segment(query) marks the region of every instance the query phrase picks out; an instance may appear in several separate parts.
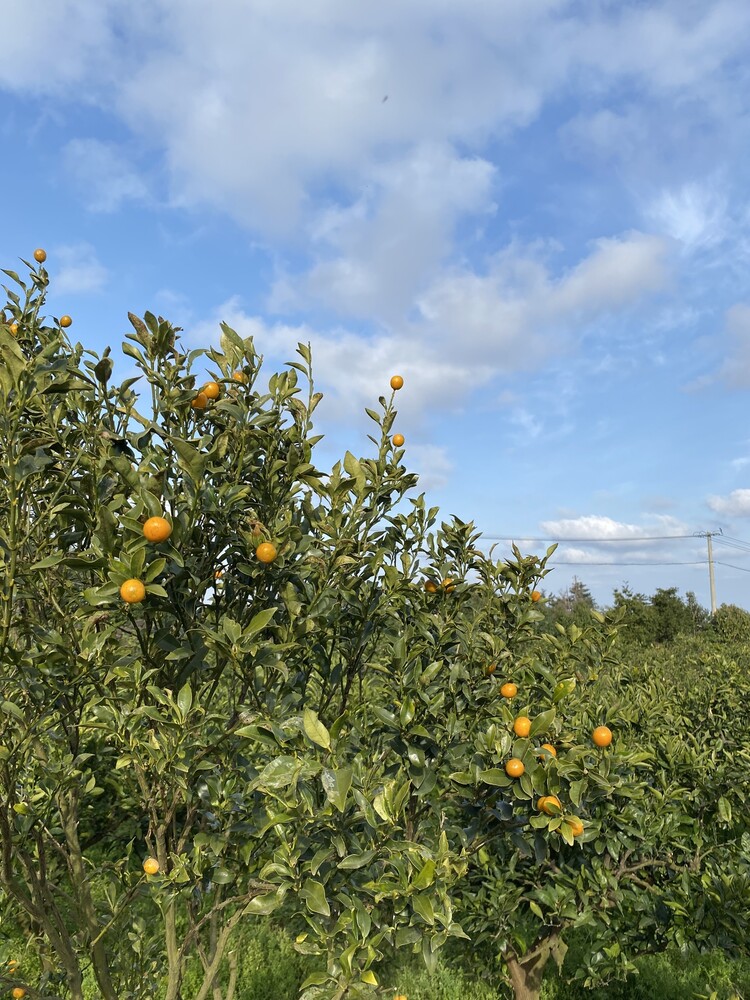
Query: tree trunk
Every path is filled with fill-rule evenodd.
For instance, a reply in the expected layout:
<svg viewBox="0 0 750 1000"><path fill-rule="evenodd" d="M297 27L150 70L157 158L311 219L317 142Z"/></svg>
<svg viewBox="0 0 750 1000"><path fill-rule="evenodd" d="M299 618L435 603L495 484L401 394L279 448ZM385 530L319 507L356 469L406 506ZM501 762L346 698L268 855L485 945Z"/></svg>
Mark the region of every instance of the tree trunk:
<svg viewBox="0 0 750 1000"><path fill-rule="evenodd" d="M514 1000L539 1000L544 971L550 958L554 959L560 969L567 947L556 931L541 941L529 954L519 958L514 952L508 951L503 955L508 971L514 993Z"/></svg>

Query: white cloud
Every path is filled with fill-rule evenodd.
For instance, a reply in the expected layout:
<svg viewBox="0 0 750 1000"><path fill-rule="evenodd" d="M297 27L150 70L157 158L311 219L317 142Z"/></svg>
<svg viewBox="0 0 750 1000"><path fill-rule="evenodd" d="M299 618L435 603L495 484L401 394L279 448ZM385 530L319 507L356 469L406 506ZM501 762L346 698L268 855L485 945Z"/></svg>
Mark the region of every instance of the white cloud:
<svg viewBox="0 0 750 1000"><path fill-rule="evenodd" d="M107 284L109 273L99 260L94 247L86 243L57 247L54 256L60 267L54 278L55 294L77 294L98 292Z"/></svg>
<svg viewBox="0 0 750 1000"><path fill-rule="evenodd" d="M712 495L708 498L707 504L710 509L721 515L729 517L750 517L750 489L737 489L725 496Z"/></svg>
<svg viewBox="0 0 750 1000"><path fill-rule="evenodd" d="M443 488L448 484L453 468L453 464L449 458L445 448L429 444L417 444L411 445L407 439L405 446L407 449L406 456L408 468L416 472L419 476L418 490L427 492Z"/></svg>
<svg viewBox="0 0 750 1000"><path fill-rule="evenodd" d="M394 320L408 313L414 297L450 252L454 224L465 214L494 210L491 197L495 168L483 159L462 157L446 145L425 144L409 151L406 155L373 170L362 196L345 210L327 206L312 223L313 243L324 248L324 253L300 282L304 292L341 313ZM276 290L271 302L285 305Z"/></svg>
<svg viewBox="0 0 750 1000"><path fill-rule="evenodd" d="M553 352L561 352L576 342L584 327L608 312L635 305L642 297L664 289L668 283L667 243L659 238L636 232L618 238L596 240L591 253L561 277L555 278L543 263L512 248L497 257L486 276L460 268L442 275L417 302L430 338L460 344L462 358L505 372L532 367Z"/></svg>
<svg viewBox="0 0 750 1000"><path fill-rule="evenodd" d="M114 113L162 154L171 175L173 200L178 204L216 205L250 227L292 227L320 193L321 182L357 192L374 167L426 143L449 144L480 154L494 138L533 120L547 101L585 93L590 101L601 102L626 84L637 93L721 107L717 94L726 79L741 91L743 72L738 66L750 28L750 7L742 0L662 0L647 4L581 4L572 0L441 0L436 4L408 4L387 0L375 5L354 5L348 0L325 0L314 5L298 0L227 0L210 8L193 0L134 0L125 8L111 0L57 0L40 20L33 6L16 5L3 12L4 56L0 69L0 87L25 94L68 96L75 90L89 102Z"/></svg>
<svg viewBox="0 0 750 1000"><path fill-rule="evenodd" d="M449 409L458 405L472 386L476 384L477 374L472 369L442 358L422 344L384 332L366 338L342 327L321 331L306 324L295 325L273 322L246 313L236 298L221 305L208 320L190 326L187 334L192 344L205 346L218 340L219 321L224 320L243 337L253 336L259 351L274 365L294 359L298 342L311 343L314 375L317 385L326 393L319 410L322 420L332 424L364 420L363 407L378 408L378 396L390 396L389 381L392 374L399 373L405 378L405 388L395 397L403 434L410 436L413 430L421 428L435 405Z"/></svg>
<svg viewBox="0 0 750 1000"><path fill-rule="evenodd" d="M621 238L596 241L590 254L560 278L554 278L543 264L512 248L494 262L491 274L480 276L465 270L443 274L420 300L417 318L381 325L370 335L344 328L321 330L306 325L275 322L247 314L237 298L226 302L209 321L192 327L191 338L203 344L214 339L221 318L246 336L257 336L261 350L282 361L291 358L299 340L312 342L316 372L327 388L326 408L349 418L376 399L395 370L407 378L411 390L397 401L412 420L423 420L428 408L438 401L442 411L458 408L468 395L500 374L533 367L552 354L576 343L587 326L607 312L637 303L643 296L662 287L667 279L663 241L633 232ZM514 420L528 433L539 433L540 426L527 407L517 407Z"/></svg>
<svg viewBox="0 0 750 1000"><path fill-rule="evenodd" d="M145 201L148 197L148 188L145 181L128 162L124 150L115 144L93 139L72 139L63 149L63 161L65 168L81 191L88 208L94 211L115 212L127 201Z"/></svg>
<svg viewBox="0 0 750 1000"><path fill-rule="evenodd" d="M702 184L689 183L675 190L668 189L661 192L647 210L647 215L658 232L662 232L676 240L688 251L706 249L722 243L727 236L731 224L728 215L727 199L718 182L707 182Z"/></svg>
<svg viewBox="0 0 750 1000"><path fill-rule="evenodd" d="M617 521L607 516L599 515L584 515L541 522L541 529L552 537L565 537L594 542L611 540L617 538L625 541L685 534L691 534L685 523L671 515L649 513L644 515L641 525Z"/></svg>

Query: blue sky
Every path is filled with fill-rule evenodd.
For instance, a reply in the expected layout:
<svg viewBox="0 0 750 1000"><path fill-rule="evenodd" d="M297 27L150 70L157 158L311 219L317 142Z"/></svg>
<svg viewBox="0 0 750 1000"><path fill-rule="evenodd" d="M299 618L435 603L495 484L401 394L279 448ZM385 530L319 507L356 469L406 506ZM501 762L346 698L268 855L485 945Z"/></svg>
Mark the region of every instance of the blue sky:
<svg viewBox="0 0 750 1000"><path fill-rule="evenodd" d="M512 536L528 551L539 537L581 539L560 544L547 588L559 592L577 575L604 604L624 581L643 592L674 585L708 603L707 544L692 533L720 529L747 549L716 539L717 599L750 607L750 436L746 417L750 379L750 50L750 7L745 0L493 0L382 0L376 5L340 0L149 0L57 0L4 6L0 86L1 262L7 268L44 245L52 281L50 312L74 316L73 334L88 346L120 345L130 312L156 311L184 327L189 346L209 346L222 319L256 340L271 369L291 358L298 340L311 341L319 386L326 394L318 422L326 437L318 464L368 449L365 405L372 405L397 370L407 382L398 399L408 463L442 512L473 520L489 536ZM641 542L643 536L691 536Z"/></svg>

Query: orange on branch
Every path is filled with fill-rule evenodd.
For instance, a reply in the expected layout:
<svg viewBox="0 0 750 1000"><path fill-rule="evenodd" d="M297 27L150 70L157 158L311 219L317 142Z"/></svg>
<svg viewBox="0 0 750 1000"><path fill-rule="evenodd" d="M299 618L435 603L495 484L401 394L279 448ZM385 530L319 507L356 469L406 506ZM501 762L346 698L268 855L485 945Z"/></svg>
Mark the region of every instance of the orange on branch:
<svg viewBox="0 0 750 1000"><path fill-rule="evenodd" d="M130 604L139 603L144 600L146 593L145 585L138 579L132 578L125 581L120 588L120 596L125 602Z"/></svg>
<svg viewBox="0 0 750 1000"><path fill-rule="evenodd" d="M521 777L525 771L525 767L520 758L512 758L505 764L505 772L511 777Z"/></svg>
<svg viewBox="0 0 750 1000"><path fill-rule="evenodd" d="M608 746L612 743L613 735L611 730L606 726L599 726L594 729L592 735L592 740L597 747L603 748Z"/></svg>
<svg viewBox="0 0 750 1000"><path fill-rule="evenodd" d="M271 542L263 542L256 548L255 553L257 559L262 563L269 564L275 560L277 556L277 549Z"/></svg>
<svg viewBox="0 0 750 1000"><path fill-rule="evenodd" d="M398 433L393 435L392 442L395 447L400 447L404 445L405 439L403 435Z"/></svg>
<svg viewBox="0 0 750 1000"><path fill-rule="evenodd" d="M518 691L517 685L511 682L506 682L501 686L500 691L501 695L505 698L510 699L516 696Z"/></svg>
<svg viewBox="0 0 750 1000"><path fill-rule="evenodd" d="M157 859L150 857L144 860L143 865L143 869L146 874L151 875L157 874L160 869L160 865Z"/></svg>
<svg viewBox="0 0 750 1000"><path fill-rule="evenodd" d="M156 543L162 542L169 538L172 532L172 527L168 521L163 517L159 516L154 516L147 519L143 526L143 534L148 541Z"/></svg>
<svg viewBox="0 0 750 1000"><path fill-rule="evenodd" d="M557 796L553 795L546 795L540 797L537 804L537 808L546 815L553 816L559 814L562 810L561 802Z"/></svg>
<svg viewBox="0 0 750 1000"><path fill-rule="evenodd" d="M208 398L205 393L206 392L201 391L192 399L191 405L194 409L198 410L202 410L206 408L208 402Z"/></svg>
<svg viewBox="0 0 750 1000"><path fill-rule="evenodd" d="M398 390L402 388L404 383L403 377L399 375L393 375L390 380L390 385L393 390Z"/></svg>
<svg viewBox="0 0 750 1000"><path fill-rule="evenodd" d="M531 720L525 716L520 716L515 719L513 726L513 730L516 735L521 738L528 737L531 727Z"/></svg>
<svg viewBox="0 0 750 1000"><path fill-rule="evenodd" d="M572 835L574 838L582 835L584 831L584 823L577 817L567 817L566 821L570 827Z"/></svg>
<svg viewBox="0 0 750 1000"><path fill-rule="evenodd" d="M215 381L208 381L203 387L201 391L208 398L206 399L214 400L218 399L221 389L219 383Z"/></svg>
<svg viewBox="0 0 750 1000"><path fill-rule="evenodd" d="M39 263L44 263L47 258L47 254L45 250L41 248L37 248L34 252L33 256L35 260Z"/></svg>

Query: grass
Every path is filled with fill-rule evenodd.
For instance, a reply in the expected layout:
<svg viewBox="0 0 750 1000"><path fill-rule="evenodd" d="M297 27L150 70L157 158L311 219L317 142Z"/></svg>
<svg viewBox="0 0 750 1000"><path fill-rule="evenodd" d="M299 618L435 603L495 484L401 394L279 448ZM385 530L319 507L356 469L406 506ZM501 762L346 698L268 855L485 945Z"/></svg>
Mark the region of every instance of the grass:
<svg viewBox="0 0 750 1000"><path fill-rule="evenodd" d="M731 958L721 952L684 956L674 951L638 959L639 974L620 982L612 982L603 987L587 989L579 984L564 983L552 976L544 983L541 1000L702 1000L750 1000L750 960ZM310 960L296 953L286 930L266 921L253 921L242 929L234 943L239 966L236 1000L297 1000L299 985L310 970ZM387 961L379 970L379 978L384 986L413 1000L509 1000L511 992L502 985L492 986L445 957L431 976L417 957L402 954L396 961ZM197 967L189 970L183 988L183 997L194 996L202 979ZM28 967L33 963L25 959L22 941L3 942ZM87 977L86 1000L99 1000L99 993L92 978Z"/></svg>

